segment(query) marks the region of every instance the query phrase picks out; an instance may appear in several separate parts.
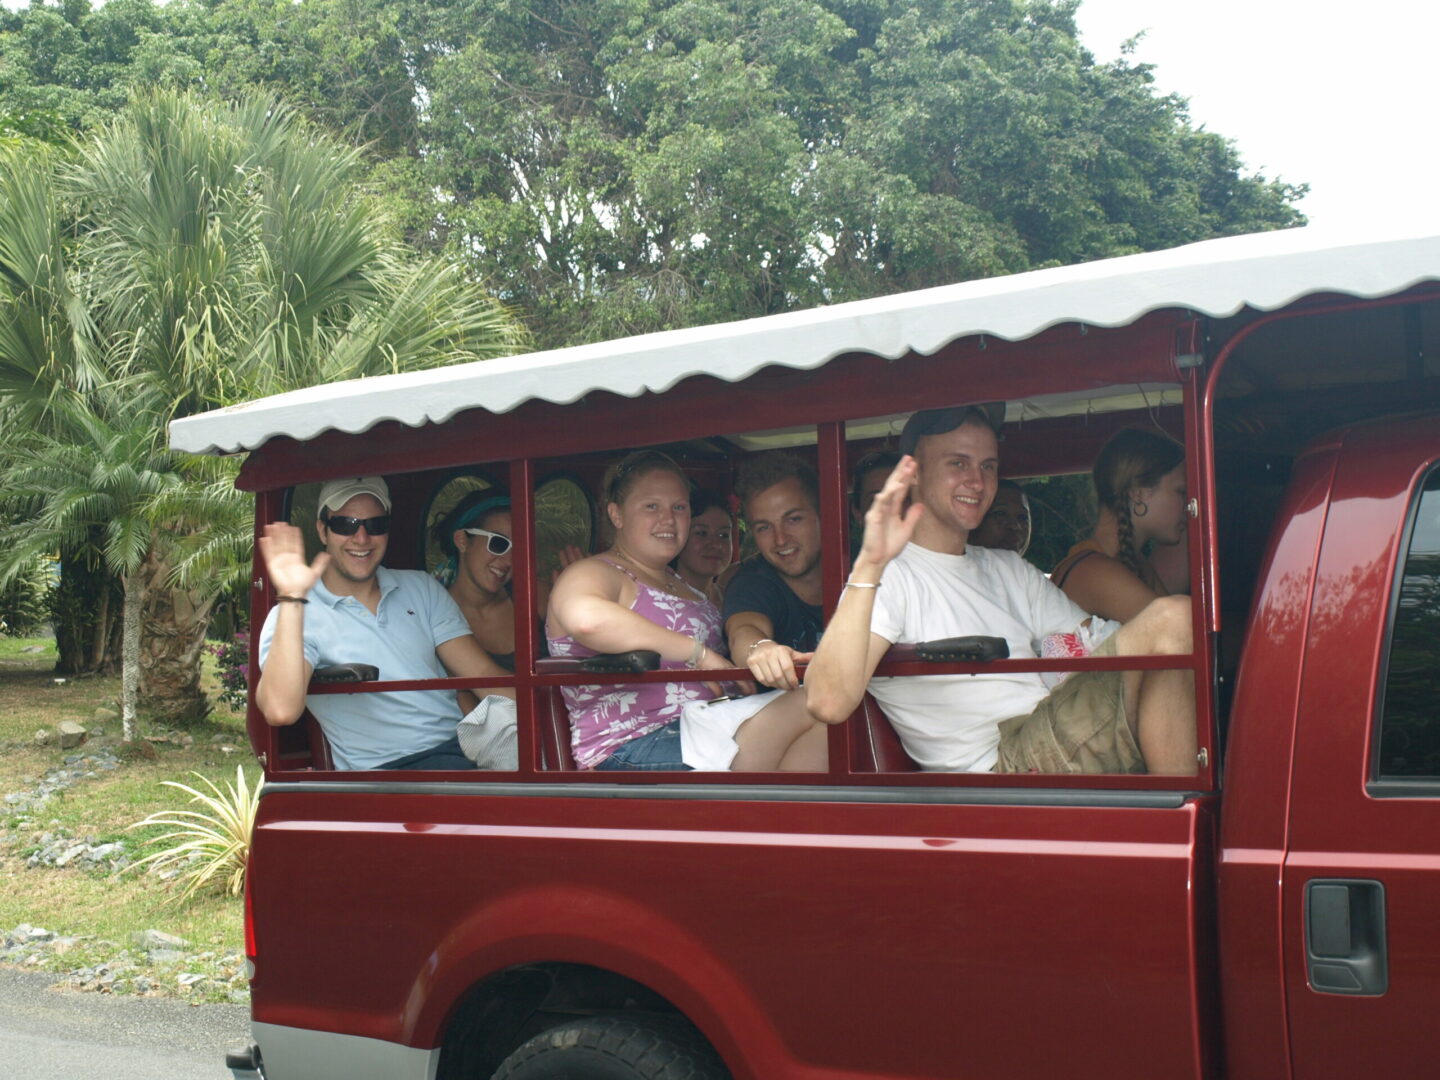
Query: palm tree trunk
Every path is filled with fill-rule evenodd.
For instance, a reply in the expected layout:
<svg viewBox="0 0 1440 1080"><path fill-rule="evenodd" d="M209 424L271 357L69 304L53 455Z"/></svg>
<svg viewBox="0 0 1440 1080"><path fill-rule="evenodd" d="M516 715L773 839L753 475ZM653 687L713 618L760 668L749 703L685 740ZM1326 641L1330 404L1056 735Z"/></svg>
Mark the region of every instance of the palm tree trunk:
<svg viewBox="0 0 1440 1080"><path fill-rule="evenodd" d="M60 580L52 598L52 620L56 638L57 655L56 674L75 675L96 672L114 672L119 660L120 633L114 611L119 605L112 603L112 593L118 592L116 578L96 556L79 551L62 549Z"/></svg>
<svg viewBox="0 0 1440 1080"><path fill-rule="evenodd" d="M121 703L122 737L125 742L134 742L138 737L137 706L140 677L140 640L144 594L143 577L139 572L123 576L124 591L122 657L122 686Z"/></svg>
<svg viewBox="0 0 1440 1080"><path fill-rule="evenodd" d="M101 671L105 658L106 644L111 629L109 611L110 590L106 589L100 594L98 611L91 649L90 670Z"/></svg>
<svg viewBox="0 0 1440 1080"><path fill-rule="evenodd" d="M154 543L140 571L146 580L145 601L140 644L140 702L149 717L168 728L192 724L204 718L212 708L200 685L201 657L215 597L197 588L187 589L171 586L171 566Z"/></svg>

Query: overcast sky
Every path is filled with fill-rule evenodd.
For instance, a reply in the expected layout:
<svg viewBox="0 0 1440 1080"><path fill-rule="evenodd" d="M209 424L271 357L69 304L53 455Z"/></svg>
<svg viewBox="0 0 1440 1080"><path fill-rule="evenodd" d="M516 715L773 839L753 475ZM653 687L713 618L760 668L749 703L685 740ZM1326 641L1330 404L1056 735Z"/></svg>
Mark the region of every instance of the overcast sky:
<svg viewBox="0 0 1440 1080"><path fill-rule="evenodd" d="M1192 121L1234 140L1248 169L1312 187L1301 208L1316 226L1367 227L1440 220L1435 187L1440 168L1440 143L1433 114L1436 77L1435 51L1440 47L1440 4L1433 0L1367 0L1342 5L1334 0L1312 0L1300 4L1263 0L1083 0L1077 16L1083 42L1101 61L1115 58L1124 40L1146 29L1134 59L1153 64L1158 88L1189 97Z"/></svg>

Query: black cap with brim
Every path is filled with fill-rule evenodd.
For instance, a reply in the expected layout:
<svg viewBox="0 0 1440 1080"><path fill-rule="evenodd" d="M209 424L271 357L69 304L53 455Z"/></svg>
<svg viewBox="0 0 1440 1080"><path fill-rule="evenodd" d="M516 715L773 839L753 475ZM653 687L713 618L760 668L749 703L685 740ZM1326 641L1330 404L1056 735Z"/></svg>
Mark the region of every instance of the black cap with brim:
<svg viewBox="0 0 1440 1080"><path fill-rule="evenodd" d="M999 436L1004 420L1006 407L1004 401L965 405L942 409L923 410L915 413L908 419L900 435L898 447L900 453L913 456L921 437L946 433L959 427L968 420L974 419L988 426Z"/></svg>

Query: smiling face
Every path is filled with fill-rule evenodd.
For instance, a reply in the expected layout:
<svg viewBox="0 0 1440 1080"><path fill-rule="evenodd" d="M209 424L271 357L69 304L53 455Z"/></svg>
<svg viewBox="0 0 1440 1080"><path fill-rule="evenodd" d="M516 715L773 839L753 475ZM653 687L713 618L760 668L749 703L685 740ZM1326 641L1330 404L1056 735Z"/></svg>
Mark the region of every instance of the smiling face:
<svg viewBox="0 0 1440 1080"><path fill-rule="evenodd" d="M1151 540L1166 546L1179 543L1185 536L1188 524L1187 493L1184 462L1162 477L1155 487L1136 489L1132 497L1132 519L1137 541ZM1143 502L1146 508L1145 516L1135 516L1134 509L1137 500Z"/></svg>
<svg viewBox="0 0 1440 1080"><path fill-rule="evenodd" d="M676 564L682 572L698 579L714 578L730 564L732 553L733 524L729 514L719 506L712 506L702 514L691 519L689 538Z"/></svg>
<svg viewBox="0 0 1440 1080"><path fill-rule="evenodd" d="M317 531L322 544L332 559L326 573L327 578L332 572L344 581L359 584L371 581L383 559L388 543L388 535L371 536L363 525L352 536L342 536L328 529L323 522L317 522ZM367 494L356 496L345 503L334 515L366 519L383 515L387 512L377 498Z"/></svg>
<svg viewBox="0 0 1440 1080"><path fill-rule="evenodd" d="M777 483L753 496L746 502L745 515L758 550L762 557L782 575L795 580L811 574L819 567L821 555L821 532L819 515L798 478L791 477Z"/></svg>
<svg viewBox="0 0 1440 1080"><path fill-rule="evenodd" d="M622 503L608 503L607 513L616 530L615 546L626 556L653 567L661 567L676 558L687 542L690 526L689 485L683 478L666 469L655 469L635 478Z"/></svg>
<svg viewBox="0 0 1440 1080"><path fill-rule="evenodd" d="M970 537L970 541L980 546L1008 550L1023 554L1029 542L1031 530L1030 516L1021 491L1008 485L998 488L995 498L980 527Z"/></svg>
<svg viewBox="0 0 1440 1080"><path fill-rule="evenodd" d="M994 431L983 423L968 421L952 431L921 438L916 450L919 471L914 490L914 499L925 507L926 512L916 527L915 542L932 550L958 554L963 552L969 534L980 527L995 497L998 481L998 444Z"/></svg>
<svg viewBox="0 0 1440 1080"><path fill-rule="evenodd" d="M473 536L462 530L458 530L452 535L459 555L459 572L472 587L488 594L498 594L511 581L513 548L502 555L492 555L488 549L489 537ZM497 510L483 516L474 526L507 537L512 537L512 518L509 510Z"/></svg>

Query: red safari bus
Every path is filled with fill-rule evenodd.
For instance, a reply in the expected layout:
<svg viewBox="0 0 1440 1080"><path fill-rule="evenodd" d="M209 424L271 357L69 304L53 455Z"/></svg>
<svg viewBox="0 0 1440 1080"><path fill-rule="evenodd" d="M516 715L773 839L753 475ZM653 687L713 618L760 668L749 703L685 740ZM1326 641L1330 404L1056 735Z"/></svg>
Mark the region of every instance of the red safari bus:
<svg viewBox="0 0 1440 1080"><path fill-rule="evenodd" d="M389 566L432 570L431 524L465 492L504 486L513 500L517 671L511 678L316 684L315 694L510 685L517 689L519 768L506 772L337 771L317 724L269 727L251 702L249 736L265 771L246 894L254 1044L229 1056L234 1075L286 1080L531 1080L541 1077L791 1080L1332 1077L1430 1075L1440 1054L1440 711L1440 235L1349 240L1306 229L1249 236L764 318L305 390L174 423L171 445L187 452L247 455L238 485L256 496L256 525L314 522L317 485L341 475L382 474L394 496ZM825 610L834 610L849 568L847 478L860 456L889 444L914 409L1004 401L1001 474L1029 481L1086 473L1104 440L1125 425L1157 425L1185 443L1194 649L1189 656L990 661L991 669L1184 668L1193 671L1199 764L1194 777L921 772L871 700L829 731L829 769L813 773L594 772L574 768L561 685L658 681L654 671L599 675L541 657L536 592L566 545L602 549L596 485L608 464L639 446L665 449L699 482L722 491L747 456L782 446L814 463L820 478ZM902 677L981 670L895 652L879 672ZM258 561L252 582L256 627L276 599Z"/></svg>

